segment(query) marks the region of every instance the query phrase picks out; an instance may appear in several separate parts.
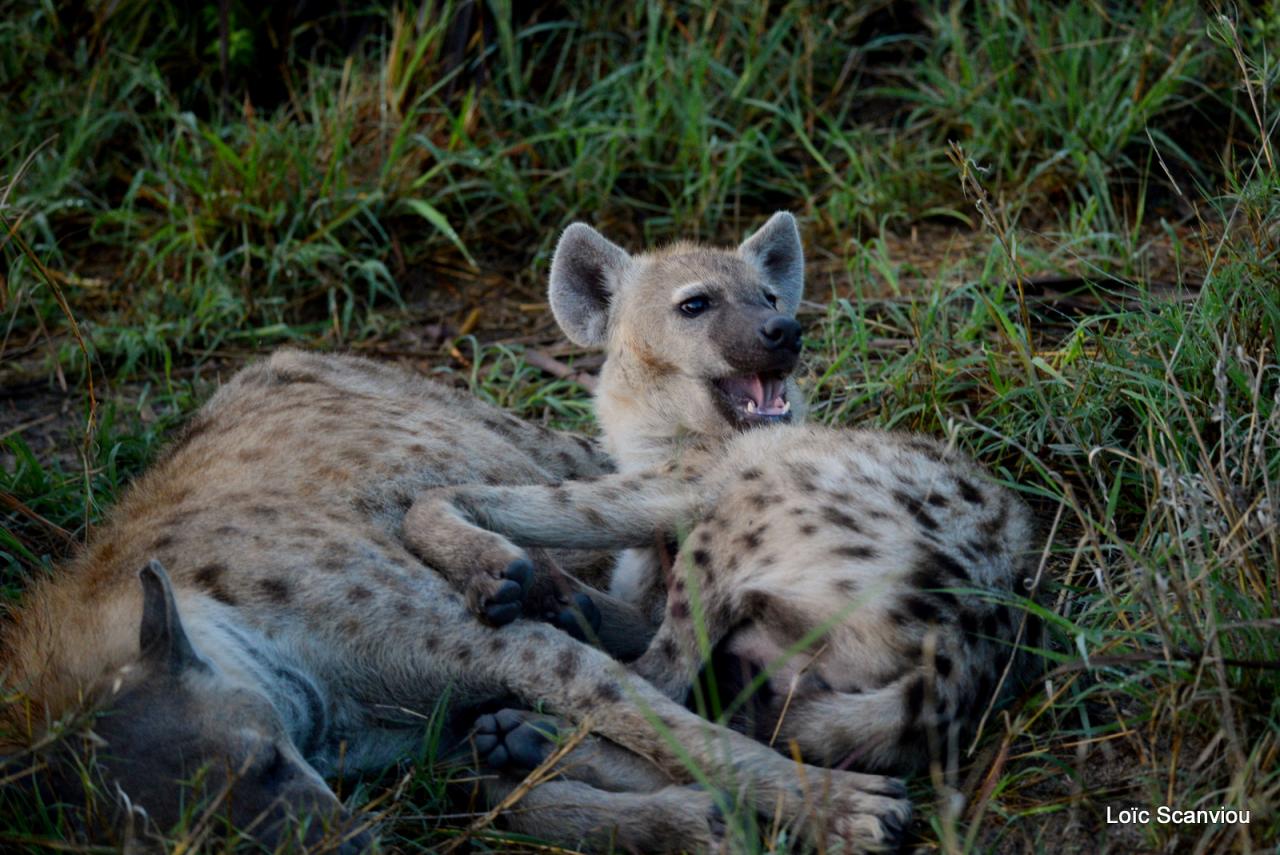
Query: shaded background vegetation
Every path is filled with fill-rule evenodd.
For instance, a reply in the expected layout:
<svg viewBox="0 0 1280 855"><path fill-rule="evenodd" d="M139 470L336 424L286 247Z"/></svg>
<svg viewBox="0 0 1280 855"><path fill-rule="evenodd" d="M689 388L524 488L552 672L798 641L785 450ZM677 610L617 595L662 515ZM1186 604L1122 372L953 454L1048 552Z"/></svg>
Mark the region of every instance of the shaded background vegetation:
<svg viewBox="0 0 1280 855"><path fill-rule="evenodd" d="M679 236L735 241L776 208L800 215L810 258L806 387L822 420L942 432L992 465L1036 504L1048 535L1050 677L987 725L960 782L918 779L919 841L945 850L1083 847L1248 849L1274 845L1280 820L1279 539L1280 439L1275 131L1280 4L1219 8L1186 0L746 3L428 3L418 6L302 3L10 3L0 23L0 192L4 261L0 382L0 568L9 598L68 552L219 376L279 343L362 350L445 376L528 417L591 430L586 391L572 378L552 378L525 360L531 350L589 372L595 364L556 335L541 290L557 230L581 217L632 247ZM427 851L470 820L445 798L429 743L404 780L366 782L352 797L387 811L396 846ZM1109 828L1101 819L1108 804L1252 807L1250 827ZM59 817L11 796L0 802L10 843L63 835Z"/></svg>

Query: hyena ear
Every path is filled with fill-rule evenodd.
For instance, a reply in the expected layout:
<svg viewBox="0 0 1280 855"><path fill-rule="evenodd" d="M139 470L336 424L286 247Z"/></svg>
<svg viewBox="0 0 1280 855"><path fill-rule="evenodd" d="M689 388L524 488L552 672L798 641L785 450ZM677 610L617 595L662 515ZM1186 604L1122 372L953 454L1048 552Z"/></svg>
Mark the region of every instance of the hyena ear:
<svg viewBox="0 0 1280 855"><path fill-rule="evenodd" d="M775 288L786 312L795 315L803 292L804 267L803 248L795 218L788 212L776 212L764 225L741 244L738 251L760 269L769 283Z"/></svg>
<svg viewBox="0 0 1280 855"><path fill-rule="evenodd" d="M195 651L182 625L167 572L159 561L152 560L138 573L143 590L143 602L139 640L142 658L166 668L171 674L177 674L190 667L204 665Z"/></svg>
<svg viewBox="0 0 1280 855"><path fill-rule="evenodd" d="M574 223L565 230L556 248L551 267L549 301L556 320L570 340L582 347L599 347L606 341L610 302L619 284L621 275L631 263L630 254L584 223Z"/></svg>

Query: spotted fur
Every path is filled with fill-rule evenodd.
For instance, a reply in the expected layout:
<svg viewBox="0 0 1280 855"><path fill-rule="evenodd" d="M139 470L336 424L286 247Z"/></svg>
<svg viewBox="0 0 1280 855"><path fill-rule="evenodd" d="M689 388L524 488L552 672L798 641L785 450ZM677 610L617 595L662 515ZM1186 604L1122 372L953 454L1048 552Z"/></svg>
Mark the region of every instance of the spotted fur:
<svg viewBox="0 0 1280 855"><path fill-rule="evenodd" d="M778 370L777 352L761 337L753 353L724 327L767 323L753 310L762 292L779 291L775 273L745 246L736 252L681 245L632 259L621 251L597 254L613 266L593 272L581 258L574 265L587 283L610 282L608 300L573 305L588 316L607 355L597 396L597 414L620 471L589 483L568 481L556 487L462 487L421 496L407 517L406 536L422 548L444 528L476 567L501 566L530 545L624 550L613 579L613 592L633 603L661 627L633 668L674 698L683 698L703 662L699 625L720 652L771 672L775 706L750 726L757 735L794 741L808 759L869 769L909 769L970 728L987 706L1020 637L1029 638L1022 611L1009 607L1034 574L1038 555L1027 506L970 460L926 436L795 425L804 410L793 383L786 385L793 411L771 421L726 416L717 391L727 373ZM682 302L692 292L709 294L722 314L705 322L687 316ZM793 222L778 214L770 231L787 258L799 253ZM663 533L685 535L673 565L663 568ZM645 353L663 353L672 366L657 371ZM787 659L783 653L805 638L813 642L807 651ZM1013 664L1014 683L1023 671L1021 656ZM581 316L565 325L571 336ZM793 314L799 293L787 297Z"/></svg>

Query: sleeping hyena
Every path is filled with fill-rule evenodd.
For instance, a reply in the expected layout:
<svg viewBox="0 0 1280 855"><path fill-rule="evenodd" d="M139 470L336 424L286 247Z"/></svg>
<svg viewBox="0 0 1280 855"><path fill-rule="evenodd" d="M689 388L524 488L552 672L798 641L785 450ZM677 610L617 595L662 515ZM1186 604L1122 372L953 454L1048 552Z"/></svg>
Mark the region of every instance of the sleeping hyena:
<svg viewBox="0 0 1280 855"><path fill-rule="evenodd" d="M0 706L0 776L33 768L32 756L94 744L99 793L121 793L163 830L188 812L193 830L216 828L204 812L226 814L235 826L272 844L287 839L354 852L367 844L324 781L329 776L377 771L419 752L428 718L443 713L443 745L462 744L479 709L510 697L578 722L589 720L595 737L576 779L551 781L523 795L508 821L517 829L554 843L639 850L709 848L722 830L711 791L691 787L690 760L755 811L782 818L819 843L867 848L893 839L910 814L900 783L878 776L798 767L754 741L699 719L597 649L542 621L519 618L520 599L530 597L530 567L519 561L460 596L442 576L403 547L401 527L406 508L428 487L470 483L542 484L608 474L612 464L588 442L522 422L461 393L393 368L354 358L283 352L236 375L204 406L166 456L136 482L81 555L33 585L4 628L4 704ZM84 778L64 760L50 786L82 804ZM623 748L648 762L624 778L610 757ZM91 739L53 740L86 713ZM454 560L444 530L425 539ZM518 781L491 779L490 794L498 798ZM565 604L532 604L534 618Z"/></svg>
<svg viewBox="0 0 1280 855"><path fill-rule="evenodd" d="M596 407L607 445L621 466L617 474L538 487L459 487L426 494L407 514L405 532L412 547L430 561L452 563L432 546L441 537L466 559L451 570L481 584L523 556L520 545L630 550L619 567L613 590L662 622L655 638L632 668L674 698L684 698L712 647L720 658L772 674L752 733L799 747L807 761L877 770L905 770L938 753L975 722L998 686L1025 627L1011 603L1034 574L1036 555L1027 507L964 456L929 438L888 432L790 425L801 404L788 377L801 349L794 314L802 292L802 250L793 218L780 213L735 252L683 245L633 258L586 226L571 226L556 249L550 296L559 323L573 341L607 350ZM675 560L664 571L654 532L682 535Z"/></svg>

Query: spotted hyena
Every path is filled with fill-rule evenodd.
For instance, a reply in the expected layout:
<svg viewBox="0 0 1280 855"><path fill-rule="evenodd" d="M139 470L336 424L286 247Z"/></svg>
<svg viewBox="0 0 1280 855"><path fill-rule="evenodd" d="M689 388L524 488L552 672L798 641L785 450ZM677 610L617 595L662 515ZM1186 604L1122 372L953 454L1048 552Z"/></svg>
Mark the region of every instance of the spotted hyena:
<svg viewBox="0 0 1280 855"><path fill-rule="evenodd" d="M560 242L553 265L550 302L570 339L607 351L596 405L606 444L619 466L617 474L539 486L471 486L432 491L410 509L404 530L415 551L435 561L437 539L466 556L458 572L483 584L534 545L626 550L613 589L661 623L656 635L632 668L673 698L684 699L709 653L747 669L747 679L767 668L766 692L748 726L759 738L797 746L808 761L877 770L907 770L950 745L977 721L1004 675L1023 628L1023 612L1010 607L1037 567L1031 520L1025 504L963 455L927 437L793 424L803 407L789 378L800 349L795 313L802 291L802 250L793 218L780 213L735 252L685 245L632 257L586 226L572 226ZM678 537L678 551L664 569L655 531Z"/></svg>
<svg viewBox="0 0 1280 855"><path fill-rule="evenodd" d="M534 596L528 565L517 563L460 596L446 578L403 546L402 520L417 495L434 486L479 483L546 484L607 475L613 465L588 442L522 422L463 394L396 369L355 358L284 351L237 374L201 409L167 454L136 482L80 555L33 587L14 610L4 637L5 706L0 710L0 755L28 769L31 751L54 752L83 742L51 739L86 713L103 793L121 792L163 829L207 801L236 825L269 842L300 835L310 847L327 843L354 851L369 844L324 781L336 775L379 770L419 751L427 717L444 710L443 746L462 744L479 710L509 696L576 722L588 721L603 750L645 758L646 789L617 781L618 763L586 762L594 777L550 781L525 795L509 819L514 828L560 844L701 850L714 843L720 828L710 791L691 787L690 760L754 810L781 817L818 842L868 847L892 838L910 813L899 783L879 776L803 769L752 740L702 721L601 651L534 617L560 619L561 595ZM85 780L53 756L53 786L76 794ZM418 534L456 561L444 534ZM501 797L516 781L491 778L490 796ZM315 820L298 832L300 813Z"/></svg>

